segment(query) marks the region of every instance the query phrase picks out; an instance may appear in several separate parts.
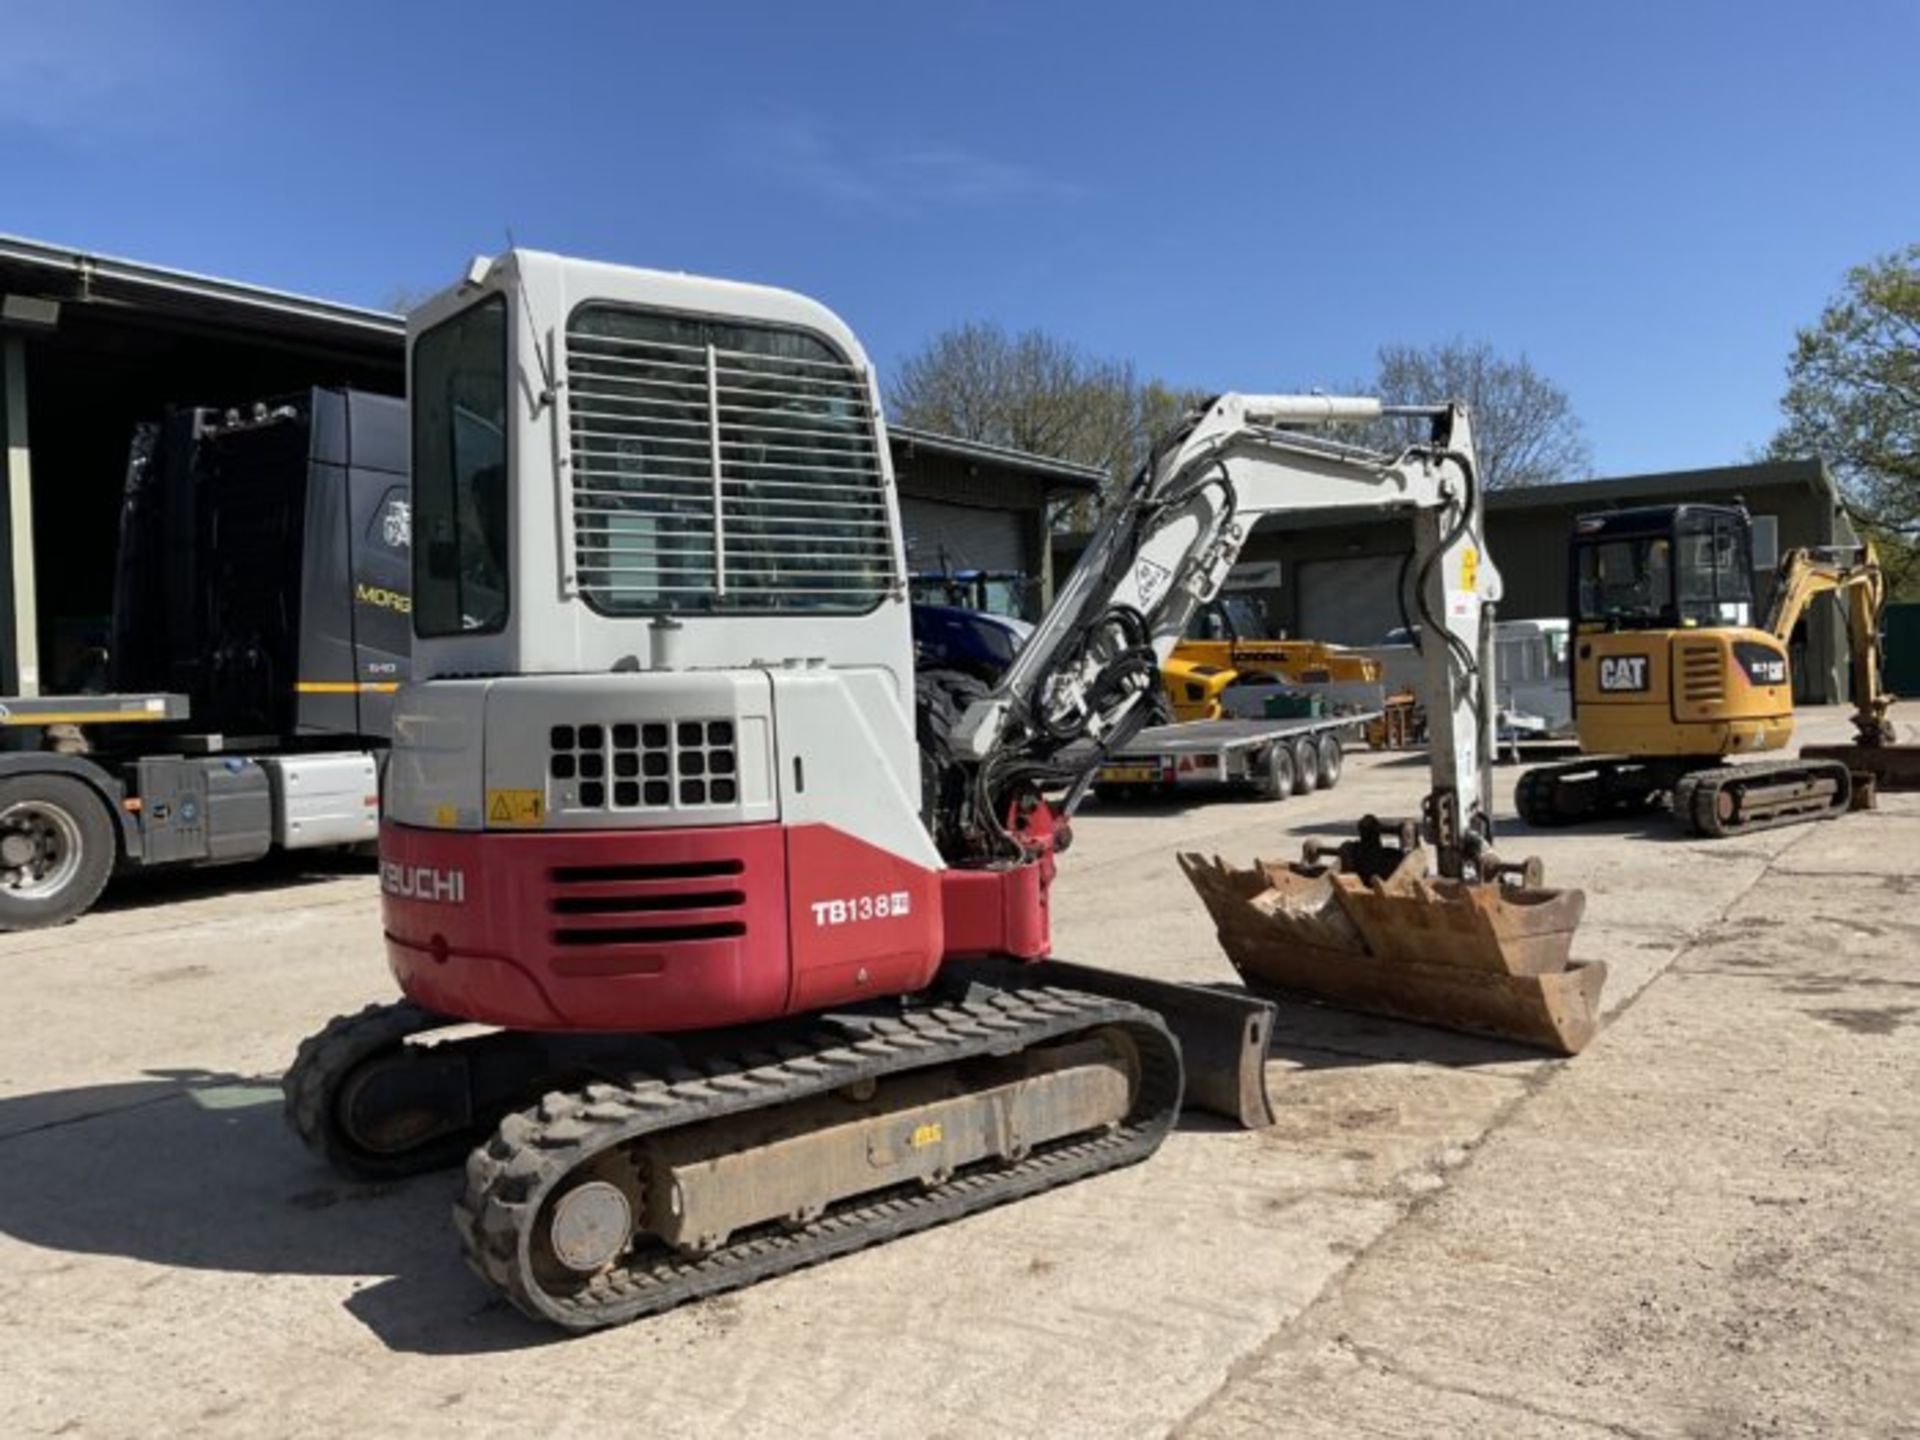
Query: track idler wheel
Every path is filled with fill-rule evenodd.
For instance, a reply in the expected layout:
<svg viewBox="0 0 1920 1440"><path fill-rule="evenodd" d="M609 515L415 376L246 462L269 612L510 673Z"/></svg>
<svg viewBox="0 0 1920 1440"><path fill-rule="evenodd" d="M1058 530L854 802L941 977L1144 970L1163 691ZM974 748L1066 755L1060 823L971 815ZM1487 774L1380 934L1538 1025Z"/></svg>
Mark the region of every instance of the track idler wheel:
<svg viewBox="0 0 1920 1440"><path fill-rule="evenodd" d="M456 1164L476 1138L463 1060L451 1047L444 1053L406 1043L413 1037L456 1023L411 1002L369 1006L354 1015L338 1017L302 1044L282 1083L285 1119L308 1149L345 1174L361 1179L396 1178Z"/></svg>

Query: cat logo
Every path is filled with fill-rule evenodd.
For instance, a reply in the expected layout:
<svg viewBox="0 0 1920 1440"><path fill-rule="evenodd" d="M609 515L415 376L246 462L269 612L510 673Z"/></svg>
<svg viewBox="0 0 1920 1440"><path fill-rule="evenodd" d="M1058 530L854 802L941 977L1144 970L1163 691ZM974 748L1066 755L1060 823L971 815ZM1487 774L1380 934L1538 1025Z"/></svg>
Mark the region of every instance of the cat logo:
<svg viewBox="0 0 1920 1440"><path fill-rule="evenodd" d="M1630 692L1645 692L1648 688L1648 657L1644 655L1603 656L1599 663L1599 689L1608 693Z"/></svg>
<svg viewBox="0 0 1920 1440"><path fill-rule="evenodd" d="M360 603L406 615L411 613L411 599L409 594L392 589L359 582L355 586L355 598Z"/></svg>

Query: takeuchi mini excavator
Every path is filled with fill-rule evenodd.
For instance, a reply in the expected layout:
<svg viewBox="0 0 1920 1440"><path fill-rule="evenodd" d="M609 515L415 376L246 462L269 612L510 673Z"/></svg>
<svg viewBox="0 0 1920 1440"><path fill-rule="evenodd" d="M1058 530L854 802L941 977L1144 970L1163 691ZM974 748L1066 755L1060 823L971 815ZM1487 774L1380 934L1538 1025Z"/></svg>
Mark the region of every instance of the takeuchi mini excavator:
<svg viewBox="0 0 1920 1440"><path fill-rule="evenodd" d="M1516 786L1516 809L1530 826L1563 826L1606 815L1641 813L1667 804L1692 835L1725 836L1842 814L1851 804L1857 775L1890 788L1920 781L1920 751L1896 743L1881 677L1879 626L1886 588L1873 546L1791 550L1780 560L1767 617L1756 627L1749 515L1742 507L1685 503L1579 517L1572 539L1573 700L1582 759L1528 771ZM1807 748L1797 757L1729 765L1729 758L1784 749L1792 740L1794 721L1788 640L1809 602L1831 592L1845 605L1849 624L1855 744Z"/></svg>
<svg viewBox="0 0 1920 1440"><path fill-rule="evenodd" d="M1519 889L1490 844L1489 606L1500 584L1485 550L1467 414L1453 405L1420 408L1432 438L1391 456L1340 443L1327 427L1388 412L1375 400L1227 394L1194 413L1111 503L1084 559L997 684L914 671L901 527L873 374L854 335L824 307L784 291L515 251L483 261L409 319L416 677L398 696L383 812L381 876L388 960L407 999L335 1021L304 1044L284 1083L290 1120L312 1148L354 1175L393 1175L466 1160L455 1224L473 1269L528 1314L579 1331L755 1281L1150 1155L1187 1103L1257 1124L1270 1120L1262 1073L1272 1006L1231 990L1165 984L1049 959L1048 892L1074 809L1105 755L1143 723L1161 663L1196 608L1217 593L1254 521L1278 512L1363 506L1413 512L1433 747L1433 787L1418 828L1376 825L1317 867L1438 871L1410 905L1478 925Z"/></svg>

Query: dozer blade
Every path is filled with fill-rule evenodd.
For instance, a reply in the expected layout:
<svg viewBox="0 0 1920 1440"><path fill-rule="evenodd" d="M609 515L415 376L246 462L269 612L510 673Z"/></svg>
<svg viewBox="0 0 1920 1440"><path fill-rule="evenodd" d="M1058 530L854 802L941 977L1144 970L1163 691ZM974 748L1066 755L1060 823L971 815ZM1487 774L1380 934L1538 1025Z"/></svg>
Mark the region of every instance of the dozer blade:
<svg viewBox="0 0 1920 1440"><path fill-rule="evenodd" d="M1318 866L1260 863L1248 870L1189 853L1179 856L1184 871L1212 915L1223 947L1245 984L1256 992L1303 998L1418 1023L1497 1037L1567 1055L1578 1053L1595 1033L1605 965L1569 960L1572 936L1584 909L1584 892L1427 878L1425 852L1415 848L1385 880L1366 880Z"/></svg>
<svg viewBox="0 0 1920 1440"><path fill-rule="evenodd" d="M1817 744L1802 746L1801 758L1836 761L1845 765L1854 776L1871 776L1873 790L1891 792L1920 790L1920 745L1908 744L1869 745L1851 744Z"/></svg>
<svg viewBox="0 0 1920 1440"><path fill-rule="evenodd" d="M1022 983L1055 986L1128 1002L1157 1013L1179 1042L1185 1079L1183 1108L1210 1112L1251 1130L1269 1127L1276 1121L1265 1085L1265 1065L1276 1015L1274 1003L1235 991L1168 982L1052 959L1039 962L949 961L946 972L1002 984L1017 978Z"/></svg>

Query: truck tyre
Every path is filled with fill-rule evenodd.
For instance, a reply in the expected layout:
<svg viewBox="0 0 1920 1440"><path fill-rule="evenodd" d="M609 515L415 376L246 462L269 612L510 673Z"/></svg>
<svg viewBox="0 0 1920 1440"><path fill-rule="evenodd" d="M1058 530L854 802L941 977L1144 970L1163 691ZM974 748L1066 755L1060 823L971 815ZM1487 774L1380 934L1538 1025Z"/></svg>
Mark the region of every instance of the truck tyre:
<svg viewBox="0 0 1920 1440"><path fill-rule="evenodd" d="M1295 774L1294 793L1300 795L1310 794L1319 784L1319 751L1314 737L1308 736L1292 742Z"/></svg>
<svg viewBox="0 0 1920 1440"><path fill-rule="evenodd" d="M63 774L20 775L0 781L0 930L13 931L60 925L86 911L96 900L113 870L118 851L113 819L97 793L83 781Z"/></svg>
<svg viewBox="0 0 1920 1440"><path fill-rule="evenodd" d="M1318 781L1320 788L1329 789L1337 785L1342 774L1344 755L1342 743L1336 734L1328 732L1319 737L1317 744L1318 756Z"/></svg>
<svg viewBox="0 0 1920 1440"><path fill-rule="evenodd" d="M1296 767L1292 748L1283 741L1276 741L1269 745L1256 782L1256 793L1264 799L1281 800L1294 793L1296 784Z"/></svg>

